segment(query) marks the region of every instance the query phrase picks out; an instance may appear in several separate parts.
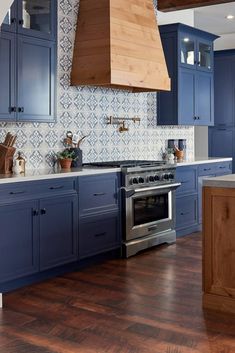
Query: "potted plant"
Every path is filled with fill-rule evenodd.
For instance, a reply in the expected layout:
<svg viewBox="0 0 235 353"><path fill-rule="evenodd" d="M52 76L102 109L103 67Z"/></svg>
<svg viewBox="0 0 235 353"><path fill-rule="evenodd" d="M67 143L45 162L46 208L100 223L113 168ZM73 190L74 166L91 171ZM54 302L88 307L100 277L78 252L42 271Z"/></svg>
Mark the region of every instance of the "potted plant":
<svg viewBox="0 0 235 353"><path fill-rule="evenodd" d="M69 149L65 149L64 151L60 152L57 153L57 157L61 166L62 169L70 169L71 167L72 161L76 159L76 157L74 151L70 151Z"/></svg>

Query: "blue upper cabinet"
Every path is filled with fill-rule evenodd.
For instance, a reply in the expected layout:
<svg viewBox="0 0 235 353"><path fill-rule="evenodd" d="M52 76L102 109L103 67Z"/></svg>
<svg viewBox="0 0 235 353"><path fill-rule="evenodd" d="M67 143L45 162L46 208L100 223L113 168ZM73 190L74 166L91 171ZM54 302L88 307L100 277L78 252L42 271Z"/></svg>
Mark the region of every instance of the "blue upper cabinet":
<svg viewBox="0 0 235 353"><path fill-rule="evenodd" d="M157 96L158 98L157 110L158 114L157 119L159 125L204 125L208 126L214 124L214 83L213 79L214 73L213 46L213 41L218 37L209 33L181 24L172 24L159 27L164 51L169 73L172 81L171 92L159 92Z"/></svg>
<svg viewBox="0 0 235 353"><path fill-rule="evenodd" d="M3 22L2 29L4 31L12 32L39 38L51 40L56 40L56 26L57 0L15 0L11 8L8 12Z"/></svg>
<svg viewBox="0 0 235 353"><path fill-rule="evenodd" d="M18 43L18 90L18 98L17 121L21 121L50 122L54 120L55 114L55 78L53 74L56 70L55 57L55 44L53 41L49 41L23 36L19 36ZM33 73L34 78L32 81L32 75L29 73Z"/></svg>
<svg viewBox="0 0 235 353"><path fill-rule="evenodd" d="M0 38L0 78L1 76L0 85L0 120L14 121L16 120L15 97L15 81L14 83L15 75L15 37L8 33L1 33Z"/></svg>
<svg viewBox="0 0 235 353"><path fill-rule="evenodd" d="M231 51L223 51L215 52L215 71L214 75L215 89L215 125L219 127L229 126L233 126L235 121L234 118L234 91L235 87L234 83L235 65L235 50Z"/></svg>
<svg viewBox="0 0 235 353"><path fill-rule="evenodd" d="M56 90L56 25L57 21L56 0L15 0L4 20L0 37L0 72L1 76L0 85L0 121L13 122L11 121L28 122L54 122L56 115L56 100L55 96Z"/></svg>

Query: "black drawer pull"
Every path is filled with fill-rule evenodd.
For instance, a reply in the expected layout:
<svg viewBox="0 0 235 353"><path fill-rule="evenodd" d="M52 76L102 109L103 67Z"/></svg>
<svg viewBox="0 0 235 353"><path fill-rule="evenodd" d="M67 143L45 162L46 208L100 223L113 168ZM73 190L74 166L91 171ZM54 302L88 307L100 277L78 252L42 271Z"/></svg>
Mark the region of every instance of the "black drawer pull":
<svg viewBox="0 0 235 353"><path fill-rule="evenodd" d="M181 212L180 215L183 216L190 214L190 212Z"/></svg>
<svg viewBox="0 0 235 353"><path fill-rule="evenodd" d="M16 195L23 194L26 192L24 191L16 191L14 192L10 192L10 195Z"/></svg>
<svg viewBox="0 0 235 353"><path fill-rule="evenodd" d="M97 196L103 196L107 194L103 192L99 193L95 193L92 195Z"/></svg>
<svg viewBox="0 0 235 353"><path fill-rule="evenodd" d="M62 189L65 187L62 185L60 186L54 186L50 187L50 190L57 190Z"/></svg>
<svg viewBox="0 0 235 353"><path fill-rule="evenodd" d="M95 237L100 237L106 235L106 232L101 232L103 233L99 233L95 234Z"/></svg>
<svg viewBox="0 0 235 353"><path fill-rule="evenodd" d="M46 209L44 207L43 209L41 209L40 213L42 214L40 215L45 215L46 213Z"/></svg>
<svg viewBox="0 0 235 353"><path fill-rule="evenodd" d="M224 166L221 166L218 168L222 169L226 169L228 167Z"/></svg>

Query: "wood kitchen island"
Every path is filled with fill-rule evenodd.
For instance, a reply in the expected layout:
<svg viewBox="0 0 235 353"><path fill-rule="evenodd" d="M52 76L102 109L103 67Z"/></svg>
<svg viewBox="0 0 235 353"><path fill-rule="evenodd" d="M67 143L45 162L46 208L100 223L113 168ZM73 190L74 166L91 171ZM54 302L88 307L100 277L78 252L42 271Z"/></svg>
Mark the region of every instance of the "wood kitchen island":
<svg viewBox="0 0 235 353"><path fill-rule="evenodd" d="M203 308L230 313L235 313L235 175L227 175L205 180L203 190Z"/></svg>

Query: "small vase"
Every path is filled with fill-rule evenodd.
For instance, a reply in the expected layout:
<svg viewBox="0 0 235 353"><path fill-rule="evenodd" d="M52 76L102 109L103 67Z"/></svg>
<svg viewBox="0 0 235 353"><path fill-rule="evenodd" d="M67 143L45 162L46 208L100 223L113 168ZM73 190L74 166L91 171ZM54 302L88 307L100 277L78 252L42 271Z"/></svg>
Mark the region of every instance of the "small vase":
<svg viewBox="0 0 235 353"><path fill-rule="evenodd" d="M59 159L60 164L62 169L71 169L72 159Z"/></svg>

